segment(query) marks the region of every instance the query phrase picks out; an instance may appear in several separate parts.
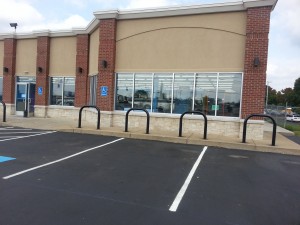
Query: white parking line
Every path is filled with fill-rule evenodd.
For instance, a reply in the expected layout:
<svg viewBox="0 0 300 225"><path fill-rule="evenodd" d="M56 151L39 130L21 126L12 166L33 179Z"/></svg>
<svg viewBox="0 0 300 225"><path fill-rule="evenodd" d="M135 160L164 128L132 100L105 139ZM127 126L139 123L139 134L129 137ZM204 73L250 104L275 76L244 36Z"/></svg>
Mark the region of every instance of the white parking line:
<svg viewBox="0 0 300 225"><path fill-rule="evenodd" d="M30 137L38 136L46 134L49 134L57 132L58 131L48 131L50 132L45 132L32 135L24 136L15 137L6 139L0 140L0 142L8 141L18 139Z"/></svg>
<svg viewBox="0 0 300 225"><path fill-rule="evenodd" d="M11 175L9 175L5 177L3 177L3 179L7 179L23 174L40 168L44 167L60 162L74 157L82 154L93 150L96 149L112 144L119 141L123 140L125 138L120 138L118 139L104 144L91 148L85 150L69 156L53 161L45 164L24 170Z"/></svg>
<svg viewBox="0 0 300 225"><path fill-rule="evenodd" d="M178 193L170 208L169 207L169 211L176 212L179 205L188 187L193 176L201 161L201 160L207 149L207 146L205 146L202 151L195 163L190 172L182 187Z"/></svg>

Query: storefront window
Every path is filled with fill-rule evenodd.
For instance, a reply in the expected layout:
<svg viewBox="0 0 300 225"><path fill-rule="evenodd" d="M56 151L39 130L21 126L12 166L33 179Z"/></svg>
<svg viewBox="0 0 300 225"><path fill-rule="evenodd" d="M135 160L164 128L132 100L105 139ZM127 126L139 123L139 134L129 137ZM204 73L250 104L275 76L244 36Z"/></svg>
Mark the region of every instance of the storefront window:
<svg viewBox="0 0 300 225"><path fill-rule="evenodd" d="M174 104L173 113L179 113L181 114L187 111L192 111L193 107L193 100L194 80L194 74L175 74L174 81Z"/></svg>
<svg viewBox="0 0 300 225"><path fill-rule="evenodd" d="M2 101L3 97L3 77L0 77L0 101Z"/></svg>
<svg viewBox="0 0 300 225"><path fill-rule="evenodd" d="M132 108L133 84L133 74L123 74L119 75L121 76L117 75L116 84L116 92L115 109L118 110L126 110L130 108Z"/></svg>
<svg viewBox="0 0 300 225"><path fill-rule="evenodd" d="M53 77L51 78L50 93L50 104L53 105L70 106L74 106L75 88L75 78Z"/></svg>
<svg viewBox="0 0 300 225"><path fill-rule="evenodd" d="M215 73L209 74L205 74L199 73L201 74L196 74L195 93L194 111L199 111L204 113L207 115L215 115L215 110L219 109L218 108L218 107L215 103L217 87L217 74Z"/></svg>
<svg viewBox="0 0 300 225"><path fill-rule="evenodd" d="M134 108L142 108L151 111L151 107L152 89L152 74L135 74L134 97Z"/></svg>
<svg viewBox="0 0 300 225"><path fill-rule="evenodd" d="M220 73L219 75L218 84L218 95L217 99L218 105L217 116L224 116L237 117L239 116L240 108L240 102L241 90L242 78L240 75L234 74L224 74Z"/></svg>
<svg viewBox="0 0 300 225"><path fill-rule="evenodd" d="M168 113L181 114L187 111L199 111L212 116L220 116L239 117L241 93L242 77L242 73L145 73L141 74L117 74L116 83L116 101L115 110L126 110L132 107L146 109L150 112Z"/></svg>
<svg viewBox="0 0 300 225"><path fill-rule="evenodd" d="M153 84L153 102L152 106L153 112L167 113L171 113L172 107L171 108L172 96L172 86L173 74L156 74L154 75Z"/></svg>
<svg viewBox="0 0 300 225"><path fill-rule="evenodd" d="M89 104L92 105L96 105L96 101L97 87L97 75L93 75L95 76L90 76L89 79L90 85L90 89Z"/></svg>

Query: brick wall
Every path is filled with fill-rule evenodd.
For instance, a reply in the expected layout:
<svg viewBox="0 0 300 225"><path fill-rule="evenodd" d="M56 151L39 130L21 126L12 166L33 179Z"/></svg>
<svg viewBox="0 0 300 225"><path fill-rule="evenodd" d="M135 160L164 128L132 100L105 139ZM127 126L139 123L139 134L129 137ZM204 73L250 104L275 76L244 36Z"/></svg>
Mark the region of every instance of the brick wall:
<svg viewBox="0 0 300 225"><path fill-rule="evenodd" d="M77 45L76 66L76 74L75 105L76 107L80 107L87 104L88 102L88 90L89 92L88 86L89 88L88 81L88 73L89 47L89 35L87 34L82 34L78 35L77 36ZM81 67L81 71L77 70Z"/></svg>
<svg viewBox="0 0 300 225"><path fill-rule="evenodd" d="M100 38L98 67L99 73L98 79L97 100L97 105L101 110L106 111L112 111L114 108L114 86L115 82L114 73L115 68L116 46L116 24L117 24L115 19L107 19L105 20L101 20L99 27L100 28L99 37ZM107 96L101 96L100 88L103 86L108 86L108 91ZM107 67L105 69L101 63L104 59L107 63Z"/></svg>
<svg viewBox="0 0 300 225"><path fill-rule="evenodd" d="M41 105L45 106L49 104L49 74L50 51L50 38L48 37L38 37L37 40L37 67L41 67L42 71L40 73L37 68L36 74L37 74L36 79L36 89L37 89L42 86L43 90L43 91L42 95L39 95L37 90L35 96L35 105Z"/></svg>
<svg viewBox="0 0 300 225"><path fill-rule="evenodd" d="M3 80L3 101L6 103L14 104L15 98L15 76L16 56L16 49L17 43L16 39L12 38L9 38L4 40L4 61L3 66L8 68L8 72L4 72L3 75L4 75Z"/></svg>
<svg viewBox="0 0 300 225"><path fill-rule="evenodd" d="M270 20L271 7L262 7L258 8L252 8L248 9L247 14L246 41L245 59L244 66L243 96L242 103L242 118L244 118L248 115L254 113L263 113L264 106L265 102L265 91L267 62L268 52L268 39ZM254 60L255 56L259 58L260 63L256 68L254 65Z"/></svg>

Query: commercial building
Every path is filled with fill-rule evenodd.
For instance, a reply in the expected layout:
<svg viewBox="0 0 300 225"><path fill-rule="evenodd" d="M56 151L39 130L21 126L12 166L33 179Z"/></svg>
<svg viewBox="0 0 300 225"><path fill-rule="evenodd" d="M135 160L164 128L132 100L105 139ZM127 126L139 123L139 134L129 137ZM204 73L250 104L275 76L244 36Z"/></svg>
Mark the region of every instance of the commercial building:
<svg viewBox="0 0 300 225"><path fill-rule="evenodd" d="M208 116L208 133L232 136L241 136L243 119L253 113L263 113L264 106L270 15L278 0L246 0L241 1L219 4L198 5L125 11L114 10L94 12L95 17L86 28L67 31L36 31L26 34L6 34L0 35L0 74L0 94L7 107L7 113L24 116L24 111L28 116L45 117L60 117L65 116L77 118L79 107L86 105L97 105L101 110L101 126L114 127L123 127L126 111L130 108L140 108L147 109L151 116L150 130L178 130L178 121L181 113L188 111L201 111ZM188 116L183 124L188 132L201 132L204 123L200 116ZM263 137L263 121L256 120L249 123L248 135L257 140ZM141 112L134 112L130 121L136 126L144 126L146 116ZM95 120L95 110L87 110L85 117L89 120Z"/></svg>

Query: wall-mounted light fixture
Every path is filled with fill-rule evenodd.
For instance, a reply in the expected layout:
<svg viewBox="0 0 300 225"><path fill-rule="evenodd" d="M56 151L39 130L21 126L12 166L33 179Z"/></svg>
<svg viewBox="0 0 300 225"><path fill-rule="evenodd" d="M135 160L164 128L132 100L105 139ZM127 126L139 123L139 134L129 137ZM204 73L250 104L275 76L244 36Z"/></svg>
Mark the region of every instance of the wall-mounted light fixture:
<svg viewBox="0 0 300 225"><path fill-rule="evenodd" d="M260 64L260 62L259 57L255 57L253 63L254 67L258 67Z"/></svg>
<svg viewBox="0 0 300 225"><path fill-rule="evenodd" d="M81 74L82 74L83 70L83 68L81 67L77 67L77 72Z"/></svg>
<svg viewBox="0 0 300 225"><path fill-rule="evenodd" d="M42 67L37 67L37 71L40 73L42 73L43 69Z"/></svg>
<svg viewBox="0 0 300 225"><path fill-rule="evenodd" d="M3 67L3 73L8 73L9 69L7 67Z"/></svg>
<svg viewBox="0 0 300 225"><path fill-rule="evenodd" d="M107 68L107 61L106 60L102 60L101 63L101 64L103 68Z"/></svg>

